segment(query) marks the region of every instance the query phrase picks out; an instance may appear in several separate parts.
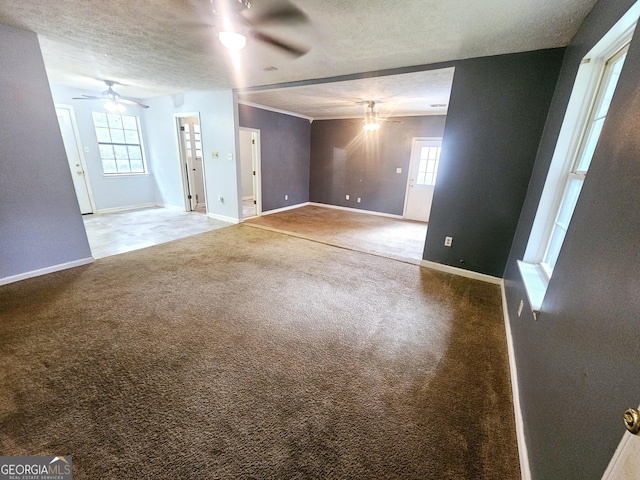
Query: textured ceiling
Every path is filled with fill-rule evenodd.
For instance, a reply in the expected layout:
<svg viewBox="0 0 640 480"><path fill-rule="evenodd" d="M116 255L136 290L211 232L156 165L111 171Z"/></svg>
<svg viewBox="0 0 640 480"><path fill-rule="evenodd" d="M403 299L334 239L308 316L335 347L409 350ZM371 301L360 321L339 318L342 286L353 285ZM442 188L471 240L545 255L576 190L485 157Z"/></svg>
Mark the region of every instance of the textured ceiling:
<svg viewBox="0 0 640 480"><path fill-rule="evenodd" d="M567 44L597 0L326 0L290 0L309 16L313 27L302 30L291 26L277 29L272 33L313 46L309 53L296 59L252 39L234 61L215 39L216 29L198 26L197 6L207 5L208 0L1 0L0 5L0 22L36 32L39 37L49 77L52 82L98 92L105 89L99 79L111 79L123 84L117 91L125 95L141 98L192 91L249 87L432 63L458 59L563 46ZM275 0L253 0L254 5L279 1ZM391 97L392 93L380 92L379 97ZM273 66L278 70L264 71L264 66Z"/></svg>

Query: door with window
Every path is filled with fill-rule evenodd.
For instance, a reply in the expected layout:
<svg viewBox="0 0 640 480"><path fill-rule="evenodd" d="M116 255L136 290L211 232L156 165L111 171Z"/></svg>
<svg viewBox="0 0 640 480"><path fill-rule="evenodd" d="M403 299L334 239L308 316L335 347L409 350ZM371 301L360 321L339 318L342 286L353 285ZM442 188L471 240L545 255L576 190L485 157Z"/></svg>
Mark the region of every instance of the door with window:
<svg viewBox="0 0 640 480"><path fill-rule="evenodd" d="M404 217L411 220L415 220L424 222L428 222L430 213L441 150L441 138L435 138L431 139L414 139L411 156L405 205Z"/></svg>

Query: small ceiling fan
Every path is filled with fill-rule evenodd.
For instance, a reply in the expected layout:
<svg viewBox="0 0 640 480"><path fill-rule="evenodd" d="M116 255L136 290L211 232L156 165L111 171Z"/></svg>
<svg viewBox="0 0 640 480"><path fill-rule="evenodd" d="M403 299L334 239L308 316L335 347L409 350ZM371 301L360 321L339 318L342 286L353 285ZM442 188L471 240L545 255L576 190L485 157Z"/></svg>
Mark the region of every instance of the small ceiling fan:
<svg viewBox="0 0 640 480"><path fill-rule="evenodd" d="M100 100L105 101L104 107L109 111L114 112L125 112L125 105L133 106L141 108L149 108L149 106L141 103L133 99L121 96L121 95L112 89L116 82L108 80L103 81L107 85L108 89L102 92L99 96L89 95L83 95L80 97L74 97L73 100Z"/></svg>
<svg viewBox="0 0 640 480"><path fill-rule="evenodd" d="M379 129L382 122L402 123L401 121L393 120L388 119L379 117L377 110L375 110L376 102L374 101L367 101L365 102L358 102L366 105L365 111L364 122L364 129L368 131L375 131Z"/></svg>
<svg viewBox="0 0 640 480"><path fill-rule="evenodd" d="M311 49L299 39L284 39L281 32L285 32L284 36L295 34L301 33L289 27L306 27L310 25L309 17L300 9L287 0L271 0L253 4L248 0L190 0L198 17L198 24L215 28L218 32L218 37L221 43L229 50L236 51L244 48L248 36L295 57L299 57L307 53Z"/></svg>

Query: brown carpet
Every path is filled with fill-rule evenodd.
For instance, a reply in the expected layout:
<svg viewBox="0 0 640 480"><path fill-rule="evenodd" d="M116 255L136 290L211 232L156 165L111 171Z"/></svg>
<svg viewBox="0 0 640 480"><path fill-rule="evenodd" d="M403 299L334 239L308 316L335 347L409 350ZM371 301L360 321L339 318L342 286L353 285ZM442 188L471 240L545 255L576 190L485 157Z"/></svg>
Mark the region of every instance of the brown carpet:
<svg viewBox="0 0 640 480"><path fill-rule="evenodd" d="M3 455L73 455L74 479L517 479L519 474L499 287L416 267L409 264L239 225L133 252L101 259L90 265L0 287L0 450Z"/></svg>
<svg viewBox="0 0 640 480"><path fill-rule="evenodd" d="M316 206L305 206L295 209L248 219L244 222L248 225L284 233L348 249L365 252L415 264L419 264L422 259L427 227L426 223Z"/></svg>

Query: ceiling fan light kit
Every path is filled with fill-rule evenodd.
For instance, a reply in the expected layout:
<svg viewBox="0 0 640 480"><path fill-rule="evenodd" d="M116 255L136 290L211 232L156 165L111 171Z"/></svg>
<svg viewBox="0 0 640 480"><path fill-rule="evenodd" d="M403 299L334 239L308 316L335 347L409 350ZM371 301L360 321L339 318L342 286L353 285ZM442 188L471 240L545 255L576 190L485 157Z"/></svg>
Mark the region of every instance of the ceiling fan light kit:
<svg viewBox="0 0 640 480"><path fill-rule="evenodd" d="M104 79L104 83L107 85L108 89L99 95L83 95L80 97L73 97L73 100L99 100L104 101L103 107L108 111L112 113L122 113L126 111L126 105L142 108L149 108L149 106L132 99L122 96L111 88L116 82Z"/></svg>
<svg viewBox="0 0 640 480"><path fill-rule="evenodd" d="M364 126L364 130L369 131L376 131L381 127L380 122L378 117L378 113L374 111L375 103L374 101L369 101L366 108L369 109L365 113Z"/></svg>
<svg viewBox="0 0 640 480"><path fill-rule="evenodd" d="M247 38L243 35L239 33L232 31L220 31L218 35L219 40L224 47L231 51L237 51L242 50L246 46Z"/></svg>

